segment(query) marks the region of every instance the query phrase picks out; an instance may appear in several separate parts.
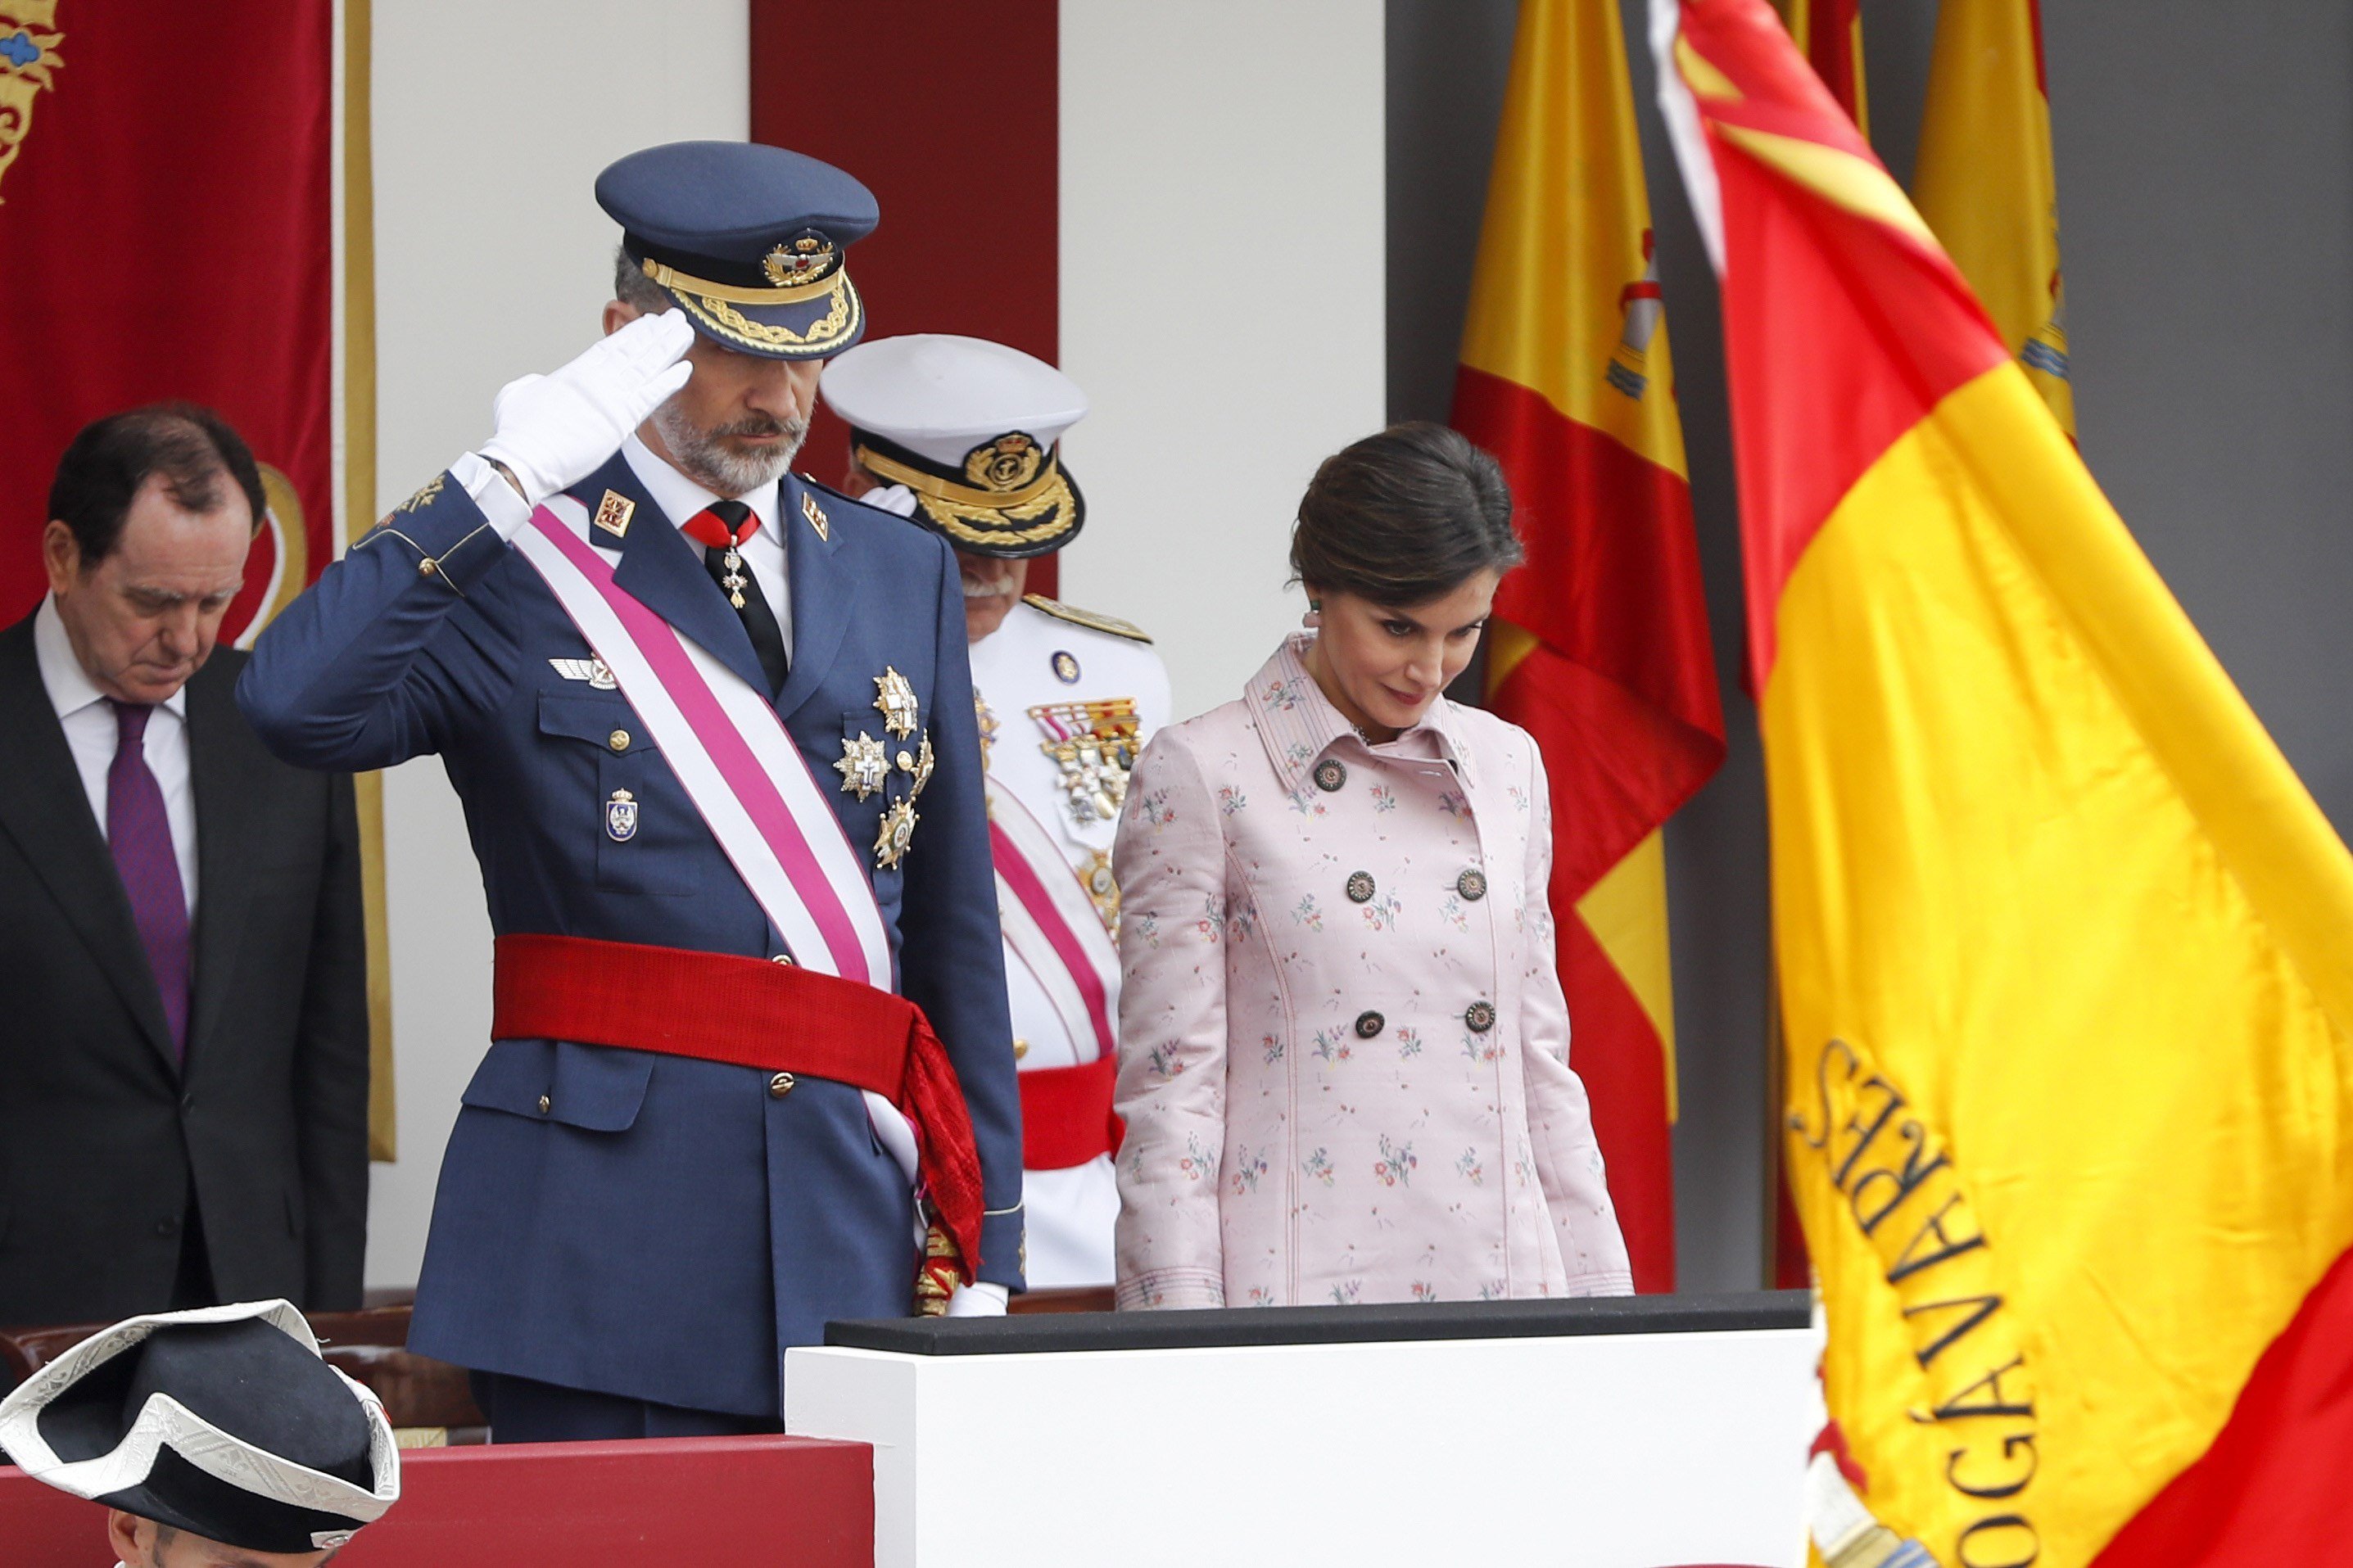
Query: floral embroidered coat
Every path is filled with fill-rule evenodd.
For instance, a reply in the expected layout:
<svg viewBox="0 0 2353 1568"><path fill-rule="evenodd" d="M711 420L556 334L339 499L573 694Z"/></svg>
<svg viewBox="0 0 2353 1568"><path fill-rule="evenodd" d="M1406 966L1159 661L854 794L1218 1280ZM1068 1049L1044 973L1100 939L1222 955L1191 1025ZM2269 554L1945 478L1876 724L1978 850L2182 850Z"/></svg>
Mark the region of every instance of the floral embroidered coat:
<svg viewBox="0 0 2353 1568"><path fill-rule="evenodd" d="M1257 674L1243 699L1157 734L1133 772L1113 856L1123 900L1118 1111L1125 1118L1116 1243L1120 1307L1239 1306L1627 1293L1631 1280L1581 1084L1567 1062L1569 1030L1546 890L1552 857L1546 774L1531 737L1512 724L1440 699L1421 726L1377 749L1359 739L1303 668L1310 637L1293 636Z"/></svg>

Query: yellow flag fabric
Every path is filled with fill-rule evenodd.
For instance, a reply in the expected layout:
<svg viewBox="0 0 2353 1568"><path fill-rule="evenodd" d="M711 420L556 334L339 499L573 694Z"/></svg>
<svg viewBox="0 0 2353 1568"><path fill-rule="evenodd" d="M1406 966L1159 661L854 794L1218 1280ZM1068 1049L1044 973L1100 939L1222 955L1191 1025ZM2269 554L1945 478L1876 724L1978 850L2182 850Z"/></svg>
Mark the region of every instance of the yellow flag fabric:
<svg viewBox="0 0 2353 1568"><path fill-rule="evenodd" d="M2063 429L2073 437L2076 429L2065 332L2055 187L2039 0L1941 0L1914 185L1919 209Z"/></svg>
<svg viewBox="0 0 2353 1568"><path fill-rule="evenodd" d="M2246 1478L2288 1476L2297 1423L2353 1383L2353 1331L2329 1331L2318 1381L2257 1376L2316 1321L2353 1321L2353 860L2176 604L1956 270L1757 0L1662 0L1672 20L1669 116L1720 267L1770 805L1776 943L1787 1036L1788 1167L1827 1309L1826 1398L1862 1478L1827 1483L1944 1564L2088 1564L2200 1468L2210 1501L2169 1518L2260 1517L2272 1501ZM2242 1563L2177 1528L2144 1531L2114 1562ZM2353 1531L2341 1483L2293 1476L2296 1506Z"/></svg>

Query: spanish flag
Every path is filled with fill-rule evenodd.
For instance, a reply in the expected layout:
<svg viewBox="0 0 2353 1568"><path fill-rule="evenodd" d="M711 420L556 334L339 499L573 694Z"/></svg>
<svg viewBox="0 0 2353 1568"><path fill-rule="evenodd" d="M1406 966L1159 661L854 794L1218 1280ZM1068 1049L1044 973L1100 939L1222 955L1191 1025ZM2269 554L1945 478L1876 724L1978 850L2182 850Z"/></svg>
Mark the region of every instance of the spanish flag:
<svg viewBox="0 0 2353 1568"><path fill-rule="evenodd" d="M1941 0L1913 189L1921 215L1964 277L2061 426L2072 437L2076 433L2063 308L2055 186L2039 0Z"/></svg>
<svg viewBox="0 0 2353 1568"><path fill-rule="evenodd" d="M1931 1557L1945 1565L2217 1564L2342 1559L2353 1529L2353 860L2127 533L1965 279L1785 36L1765 0L1652 0L1663 106L1720 278L1769 799L1777 951L1787 1028L1787 1161L1827 1310L1826 1396L1854 1467L1824 1454L1809 1474L1817 1547L1831 1564Z"/></svg>
<svg viewBox="0 0 2353 1568"><path fill-rule="evenodd" d="M1618 0L1527 0L1522 5L1451 415L1456 426L1503 461L1530 560L1499 592L1486 678L1491 707L1536 737L1549 774L1555 836L1551 900L1573 1029L1572 1059L1586 1084L1638 1290L1672 1290L1675 1261L1670 1129L1674 1110L1673 1036L1662 826L1722 762L1723 731Z"/></svg>
<svg viewBox="0 0 2353 1568"><path fill-rule="evenodd" d="M1860 0L1776 0L1776 5L1788 32L1835 100L1867 139L1870 126L1864 69Z"/></svg>

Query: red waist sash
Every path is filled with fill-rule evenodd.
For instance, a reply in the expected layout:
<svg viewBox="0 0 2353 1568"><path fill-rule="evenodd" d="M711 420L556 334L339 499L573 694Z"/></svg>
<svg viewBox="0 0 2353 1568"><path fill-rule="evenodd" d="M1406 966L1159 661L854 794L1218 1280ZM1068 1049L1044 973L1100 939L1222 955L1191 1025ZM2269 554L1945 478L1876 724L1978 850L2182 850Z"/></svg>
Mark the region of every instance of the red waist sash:
<svg viewBox="0 0 2353 1568"><path fill-rule="evenodd" d="M507 934L496 938L492 1039L550 1038L647 1051L828 1079L880 1094L909 1118L918 1131L920 1178L942 1226L962 1257L965 1279L976 1277L984 1203L981 1174L967 1105L944 1049L916 1004L872 986L763 959L544 934Z"/></svg>
<svg viewBox="0 0 2353 1568"><path fill-rule="evenodd" d="M1112 1110L1116 1076L1116 1060L1107 1056L1088 1063L1070 1067L1025 1070L1017 1076L1022 1110L1024 1168L1039 1171L1060 1170L1084 1164L1105 1153L1117 1153L1124 1125Z"/></svg>

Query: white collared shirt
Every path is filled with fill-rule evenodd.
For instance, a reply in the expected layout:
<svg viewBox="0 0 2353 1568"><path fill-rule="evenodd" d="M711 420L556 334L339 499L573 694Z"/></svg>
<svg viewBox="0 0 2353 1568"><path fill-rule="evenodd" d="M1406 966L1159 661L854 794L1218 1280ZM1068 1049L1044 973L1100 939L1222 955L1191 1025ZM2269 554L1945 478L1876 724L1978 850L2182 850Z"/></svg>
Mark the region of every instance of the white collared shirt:
<svg viewBox="0 0 2353 1568"><path fill-rule="evenodd" d="M74 758L95 821L103 836L108 826L108 775L118 748L117 713L78 661L53 598L45 598L37 614L34 632L38 669ZM142 734L142 755L161 791L174 853L190 912L195 910L197 892L196 826L186 714L185 686L155 708Z"/></svg>
<svg viewBox="0 0 2353 1568"><path fill-rule="evenodd" d="M775 615L788 658L793 647L793 627L787 590L786 552L778 522L780 480L734 499L748 506L760 522L757 531L739 547L754 581ZM634 432L623 443L622 454L649 496L681 529L686 521L723 498L694 481L651 451ZM699 557L704 546L690 540Z"/></svg>
<svg viewBox="0 0 2353 1568"><path fill-rule="evenodd" d="M779 480L735 499L746 505L759 520L760 527L740 548L754 581L775 615L788 658L793 647L793 623L788 594L786 554L779 524ZM722 498L693 481L655 453L633 431L620 449L636 478L650 498L681 530L686 521ZM478 454L467 453L451 465L450 471L476 502L500 537L511 540L528 521L532 510L501 475ZM700 558L703 545L689 540Z"/></svg>

